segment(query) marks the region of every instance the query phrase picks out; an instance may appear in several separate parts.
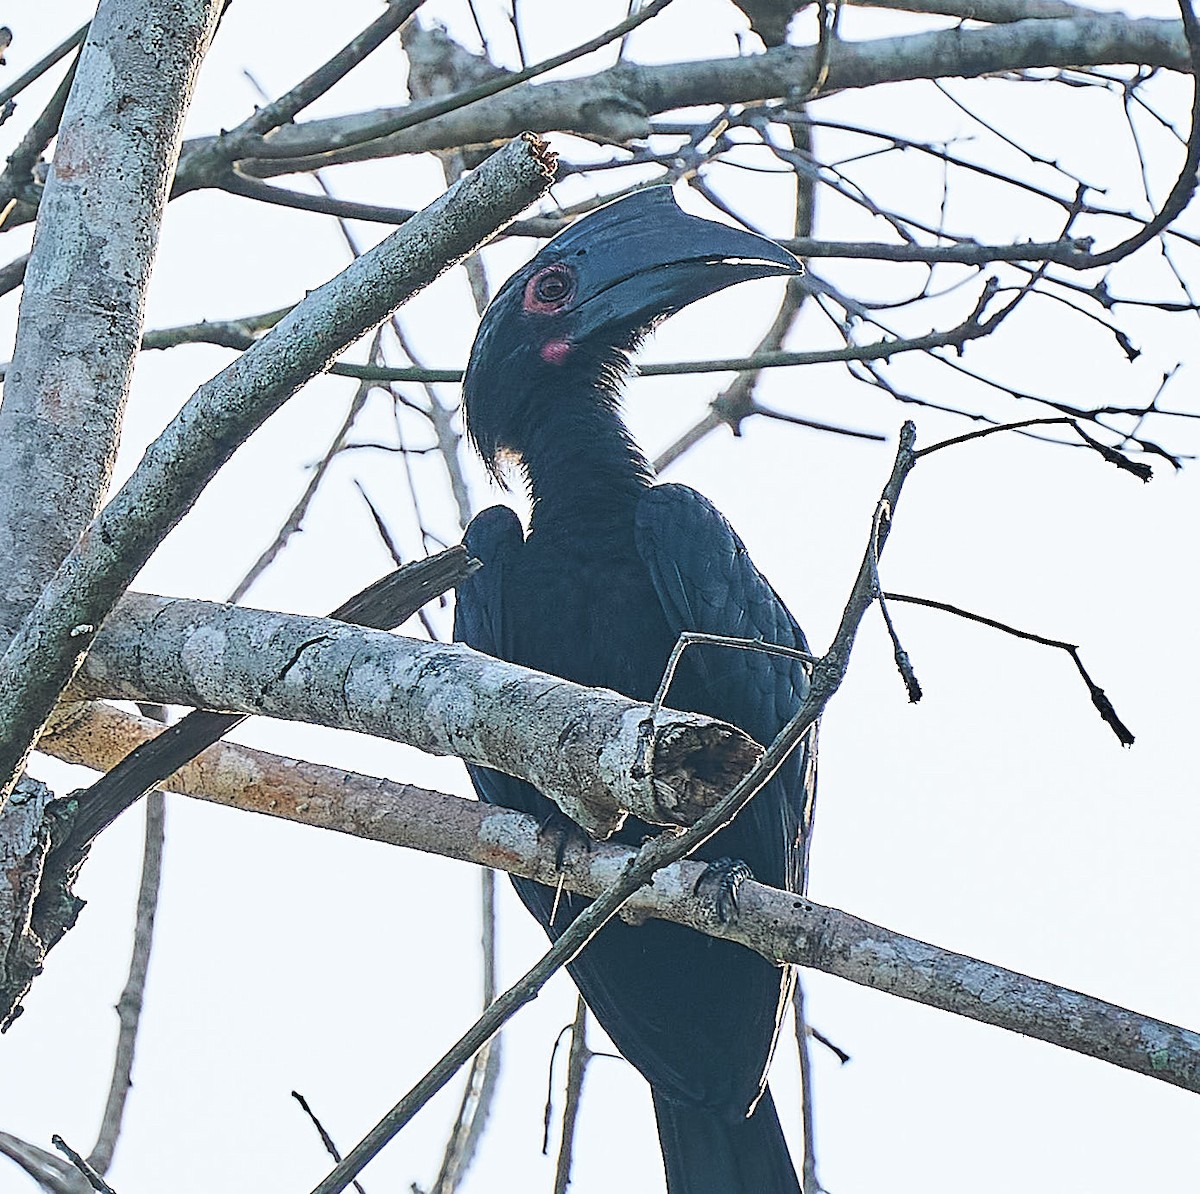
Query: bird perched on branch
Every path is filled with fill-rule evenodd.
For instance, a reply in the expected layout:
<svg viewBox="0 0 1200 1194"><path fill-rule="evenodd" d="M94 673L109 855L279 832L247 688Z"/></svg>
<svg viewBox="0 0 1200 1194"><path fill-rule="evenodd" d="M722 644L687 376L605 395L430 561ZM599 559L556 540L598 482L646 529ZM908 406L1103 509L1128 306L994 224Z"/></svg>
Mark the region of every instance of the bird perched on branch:
<svg viewBox="0 0 1200 1194"><path fill-rule="evenodd" d="M510 459L523 472L533 504L528 534L513 511L500 505L480 513L467 529L466 546L484 566L458 589L455 637L494 656L642 700L653 698L680 632L698 631L808 650L802 632L721 514L699 493L678 484L655 485L651 468L623 424L617 404L630 353L657 323L698 299L741 281L803 272L795 257L761 236L683 213L665 186L642 191L598 210L554 238L501 288L481 322L463 385L469 435L494 475ZM787 970L736 944L656 920L636 927L613 920L568 968L588 1004L617 1047L650 1083L670 1194L783 1194L798 1191L798 1183L765 1077L792 982ZM799 706L809 687L803 663L757 651L709 645L688 647L667 704L729 721L767 745ZM815 779L815 743L810 737L740 814L696 854L711 863L742 860L761 882L802 891ZM480 798L552 821L555 806L527 783L485 768L470 769ZM585 899L514 878L521 900L554 938L587 906ZM615 836L633 845L655 830L631 818Z"/></svg>

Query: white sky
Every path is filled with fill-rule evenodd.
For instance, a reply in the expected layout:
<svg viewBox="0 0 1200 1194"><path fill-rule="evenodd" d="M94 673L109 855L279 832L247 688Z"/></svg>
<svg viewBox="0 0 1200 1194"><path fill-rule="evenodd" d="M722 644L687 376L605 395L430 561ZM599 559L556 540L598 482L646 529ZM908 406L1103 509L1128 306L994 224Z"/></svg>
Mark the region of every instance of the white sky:
<svg viewBox="0 0 1200 1194"><path fill-rule="evenodd" d="M850 674L822 726L820 800L810 895L889 927L1173 1021L1200 1026L1196 701L1195 532L1200 471L1159 466L1147 487L1084 453L1001 436L928 459L909 480L882 568L886 587L948 601L1074 643L1139 740L1120 749L1064 656L923 610L894 611L926 696L909 707L878 617L867 618ZM118 1192L307 1191L327 1169L320 1144L288 1093L302 1091L347 1149L468 1025L478 1000L476 872L456 864L171 798L163 895L133 1090L111 1180ZM1190 1190L1200 1158L1195 1096L1075 1055L818 975L806 975L812 1023L854 1056L846 1067L816 1051L818 1152L823 1183L832 1193ZM704 491L724 510L819 646L839 616L903 417L916 417L922 444L969 428L961 421L892 403L832 366L772 374L760 393L768 405L889 434L889 445L871 445L760 421L711 437L667 474ZM55 1131L83 1152L92 1145L107 1085L139 866L141 815L130 815L100 840L80 882L89 905L32 990L25 1015L0 1043L0 1128L46 1147ZM288 303L344 266L345 250L329 219L202 193L171 204L149 303L149 327L258 312ZM140 586L169 593L223 598L273 534L342 417L353 383L324 378L296 397L237 456L147 569ZM1128 365L1108 334L1045 303L1030 306L965 360L980 371L1076 404L1144 402L1165 371L1183 362L1163 404L1195 410L1196 316L1123 315L1144 355ZM414 551L414 522L395 460L356 453L338 463L298 537L250 597L255 604L322 613L389 567L353 482L360 478ZM238 123L254 101L243 67L276 94L329 56L379 12L368 0L315 9L245 0L231 7L203 76L189 127L193 135ZM548 1056L575 998L563 976L506 1033L500 1095L467 1192L551 1189L554 1162L539 1155ZM1108 187L1113 204L1136 202L1138 181L1113 98L987 81L954 88L1008 131ZM662 1188L646 1085L625 1062L600 1059L589 1070L572 1191ZM270 748L468 794L461 765L360 738L277 724L253 724L238 736ZM644 357L665 360L748 351L769 321L778 292L767 282L738 288L684 313L660 332ZM121 475L192 390L230 358L223 350L190 346L139 363ZM680 0L632 40L632 57L651 62L734 52L727 4ZM458 1086L439 1097L365 1173L368 1194L432 1181ZM461 365L474 332L460 272L412 303L403 318L429 364ZM643 381L631 390L629 422L652 453L694 421L723 380ZM418 206L441 189L436 167L408 160L352 167L331 176L340 196ZM87 16L86 3L15 0L2 15L16 35L1 82L12 78ZM983 239L1050 238L1029 207L980 188L953 197L948 222ZM315 116L403 101L402 58L390 45L312 111ZM920 141L976 132L927 86L887 92L892 127ZM936 222L941 176L908 157L887 157L865 179L894 205ZM529 54L537 59L619 19L625 5L607 2L571 28L555 4L523 4ZM927 399L979 409L993 400L946 372L898 361L889 377ZM504 886L501 980L516 979L545 943ZM817 270L860 298L897 293L914 278L907 267L818 263ZM725 172L719 185L782 232L783 193ZM1170 293L1156 252L1114 274L1114 292ZM817 115L877 121L881 91L827 100ZM823 203L819 235L882 236L839 204ZM784 1115L796 1118L794 1051L784 1043L771 1080ZM1193 424L1162 421L1147 430L1185 454L1200 446ZM961 297L892 320L917 333L959 311ZM0 136L6 155L48 93L32 90ZM846 13L851 33L899 29L903 18ZM831 331L810 313L792 347L830 345ZM0 298L1 357L9 356L17 295ZM44 762L37 771L64 792L88 777ZM1164 86L1160 103L1185 120L1187 90ZM468 37L460 3L426 5ZM507 245L491 260L497 284L522 251ZM430 496L433 523L452 538L450 505ZM1178 162L1164 155L1152 178L1161 198ZM34 1187L0 1162L0 1193ZM3 261L25 250L27 233L5 236ZM474 468L476 502L499 500Z"/></svg>

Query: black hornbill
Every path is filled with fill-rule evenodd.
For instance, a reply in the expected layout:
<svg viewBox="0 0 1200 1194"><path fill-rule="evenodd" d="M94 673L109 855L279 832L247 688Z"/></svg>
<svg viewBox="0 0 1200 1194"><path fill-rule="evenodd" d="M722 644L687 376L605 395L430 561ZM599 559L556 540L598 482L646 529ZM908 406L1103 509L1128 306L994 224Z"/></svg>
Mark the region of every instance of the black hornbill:
<svg viewBox="0 0 1200 1194"><path fill-rule="evenodd" d="M507 506L490 507L471 522L465 544L484 566L457 590L456 638L491 655L643 700L653 697L678 634L686 629L807 649L803 633L721 514L701 494L678 484L659 485L619 416L618 395L630 352L656 323L702 297L743 280L801 272L792 255L757 235L685 214L664 186L611 203L558 235L503 286L483 317L464 380L468 433L494 474L508 456L523 470L532 502L529 533ZM782 1194L799 1188L765 1077L791 984L790 973L745 948L656 920L636 927L614 920L568 968L590 1007L617 1047L650 1082L670 1194ZM729 720L766 745L808 692L803 664L761 652L706 645L686 651L668 700L671 706ZM811 739L699 857L743 860L763 883L801 891L815 783L815 753ZM488 769L471 768L472 781L483 800L552 820L553 805L528 784ZM513 879L522 901L554 938L586 903L527 880ZM631 818L616 838L638 844L653 828Z"/></svg>

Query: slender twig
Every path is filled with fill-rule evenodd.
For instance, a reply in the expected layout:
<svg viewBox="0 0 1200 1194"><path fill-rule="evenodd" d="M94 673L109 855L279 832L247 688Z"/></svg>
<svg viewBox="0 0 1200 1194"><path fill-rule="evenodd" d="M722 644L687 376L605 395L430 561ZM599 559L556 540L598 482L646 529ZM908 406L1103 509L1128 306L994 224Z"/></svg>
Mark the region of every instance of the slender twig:
<svg viewBox="0 0 1200 1194"><path fill-rule="evenodd" d="M36 80L65 56L82 43L91 25L88 21L5 88L0 88L0 106L5 105L14 97Z"/></svg>
<svg viewBox="0 0 1200 1194"><path fill-rule="evenodd" d="M448 1194L456 1188L473 1161L498 1086L504 1036L498 1032L473 1058L454 1126L446 1145L438 1175L430 1194ZM489 866L480 869L481 890L482 1006L487 1007L496 997L496 924L495 905L496 871Z"/></svg>
<svg viewBox="0 0 1200 1194"><path fill-rule="evenodd" d="M350 201L329 196L309 194L274 185L233 170L223 176L218 183L219 188L231 194L258 201L313 213L391 225L403 224L415 214L414 209L385 206Z"/></svg>
<svg viewBox="0 0 1200 1194"><path fill-rule="evenodd" d="M266 135L294 120L296 115L327 92L391 36L420 6L421 0L390 0L386 10L376 20L318 69L277 100L262 107L235 129L223 133L181 165L176 182L177 191L184 191L197 184L191 181L204 173L224 174L220 167L246 155L250 145L260 154L270 142L263 140Z"/></svg>
<svg viewBox="0 0 1200 1194"><path fill-rule="evenodd" d="M554 1194L566 1194L571 1178L572 1163L576 1124L581 1103L583 1086L587 1065L591 1055L586 1042L586 1032L588 1009L582 997L578 997L575 1018L570 1030L570 1048L568 1054L567 1077L559 1149L556 1162Z"/></svg>
<svg viewBox="0 0 1200 1194"><path fill-rule="evenodd" d="M8 159L7 165L0 177L0 211L6 212L11 202L30 181L35 163L57 133L75 76L78 56L72 63L44 109L31 126L18 147ZM5 221L0 217L0 230Z"/></svg>
<svg viewBox="0 0 1200 1194"><path fill-rule="evenodd" d="M97 1194L116 1194L112 1187L108 1185L100 1174L58 1134L54 1134L51 1138L52 1144L64 1154L82 1175Z"/></svg>
<svg viewBox="0 0 1200 1194"><path fill-rule="evenodd" d="M257 580L270 566L292 537L300 531L309 508L334 459L341 451L355 423L365 406L374 383L360 381L348 406L346 415L322 457L313 467L304 490L270 542L240 580L228 597L229 602L237 603L242 600ZM378 329L374 335L370 354L374 360L381 334Z"/></svg>
<svg viewBox="0 0 1200 1194"><path fill-rule="evenodd" d="M793 1022L798 1056L801 1092L802 1135L803 1151L801 1181L802 1194L824 1194L818 1178L815 1145L815 1111L812 1075L812 1060L809 1039L810 1032L805 1012L803 978L798 973L795 977L792 996Z"/></svg>
<svg viewBox="0 0 1200 1194"><path fill-rule="evenodd" d="M872 541L876 548L872 560L873 583L882 616L893 647L894 660L906 687L910 703L918 703L922 698L922 691L909 657L902 645L890 614L880 580L878 566L878 551L882 537L890 525L891 511L881 503L876 512L876 519Z"/></svg>
<svg viewBox="0 0 1200 1194"><path fill-rule="evenodd" d="M651 711L648 720L652 721L661 711L666 701L679 664L686 650L694 645L708 645L755 652L796 660L811 666L817 662L817 657L808 652L756 639L683 630L679 635L668 658L661 680L650 707Z"/></svg>
<svg viewBox="0 0 1200 1194"><path fill-rule="evenodd" d="M1106 692L1094 682L1081 660L1078 646L1019 629L999 621L944 602L908 595L889 592L882 594L887 600L917 605L945 612L983 625L1021 639L1063 651L1069 655L1086 686L1093 704L1102 718L1124 746L1131 746L1135 740L1134 736L1119 718Z"/></svg>
<svg viewBox="0 0 1200 1194"><path fill-rule="evenodd" d="M342 1156L333 1139L304 1096L297 1091L293 1090L291 1095L311 1122L328 1154L335 1163L342 1161ZM356 1179L352 1184L357 1194L365 1194L364 1188Z"/></svg>
<svg viewBox="0 0 1200 1194"><path fill-rule="evenodd" d="M1068 427L1076 432L1087 447L1093 450L1109 463L1136 476L1145 483L1152 478L1152 468L1144 463L1131 461L1116 449L1097 441L1082 428L1075 417L1064 415L1033 418L1010 423L998 424L940 441L918 451L918 456L926 456L936 451L956 446L1002 432L1012 431L1030 427L1058 425Z"/></svg>
<svg viewBox="0 0 1200 1194"><path fill-rule="evenodd" d="M764 352L743 357L712 360L641 364L635 368L634 375L641 377L688 375L715 372L735 372L850 361L888 360L903 353L924 352L940 348L958 348L967 342L990 334L1013 307L1011 302L990 316L981 318L982 303L966 321L947 330L909 338L892 338L838 349ZM462 371L449 369L387 368L338 362L328 372L374 381L416 381L449 382L462 381ZM829 426L822 429L841 431L837 427ZM873 433L860 433L865 439Z"/></svg>
<svg viewBox="0 0 1200 1194"><path fill-rule="evenodd" d="M1109 250L1098 253L1089 253L1074 262L1068 262L1073 268L1086 269L1110 265L1128 256L1161 234L1187 206L1196 190L1197 173L1200 168L1200 27L1191 0L1178 0L1193 76L1193 106L1185 160L1175 183L1159 211L1136 232Z"/></svg>
<svg viewBox="0 0 1200 1194"><path fill-rule="evenodd" d="M142 870L137 901L133 949L127 981L117 1005L120 1026L111 1082L100 1129L88 1161L101 1175L108 1172L122 1124L126 1100L130 1088L135 1049L153 940L160 885L165 834L165 800L162 792L152 792L147 802L146 809Z"/></svg>
<svg viewBox="0 0 1200 1194"><path fill-rule="evenodd" d="M502 76L451 96L407 108L399 113L366 123L356 130L354 143L359 144L380 139L490 97L590 54L659 14L673 0L651 0L643 9L596 37L569 50L520 71ZM290 157L295 153L285 145L276 147L269 140L253 146L252 156L259 158Z"/></svg>

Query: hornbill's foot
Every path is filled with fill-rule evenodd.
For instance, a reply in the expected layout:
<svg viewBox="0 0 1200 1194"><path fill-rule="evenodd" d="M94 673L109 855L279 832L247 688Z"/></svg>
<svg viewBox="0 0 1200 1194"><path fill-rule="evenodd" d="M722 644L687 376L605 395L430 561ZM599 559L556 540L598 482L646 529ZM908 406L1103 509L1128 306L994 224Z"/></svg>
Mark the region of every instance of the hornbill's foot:
<svg viewBox="0 0 1200 1194"><path fill-rule="evenodd" d="M740 859L727 857L710 861L694 885L694 895L707 897L713 904L719 921L723 924L736 920L739 909L738 894L741 885L746 879L754 877L750 867Z"/></svg>
<svg viewBox="0 0 1200 1194"><path fill-rule="evenodd" d="M567 851L573 844L585 852L590 851L592 840L582 828L561 810L554 809L541 820L538 830L538 842L552 841L555 845L555 866L557 871L563 871Z"/></svg>

